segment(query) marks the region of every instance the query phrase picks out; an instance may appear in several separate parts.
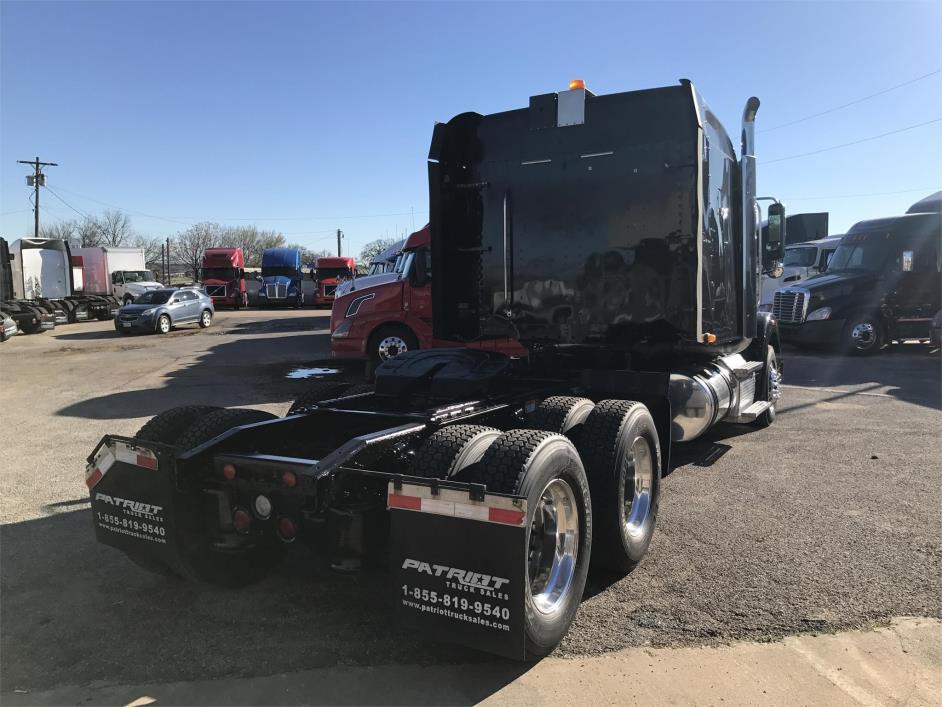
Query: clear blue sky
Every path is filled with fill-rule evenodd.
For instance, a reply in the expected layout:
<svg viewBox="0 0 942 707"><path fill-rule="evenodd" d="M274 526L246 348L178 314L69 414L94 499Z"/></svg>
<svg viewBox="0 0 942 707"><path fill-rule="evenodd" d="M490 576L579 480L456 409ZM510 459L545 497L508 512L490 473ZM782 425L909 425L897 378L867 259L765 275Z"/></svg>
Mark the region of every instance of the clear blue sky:
<svg viewBox="0 0 942 707"><path fill-rule="evenodd" d="M565 89L570 78L583 78L597 94L673 84L680 77L691 78L735 136L745 98L755 93L762 101L757 123L761 131L880 91L942 68L942 3L800 3L520 4L88 2L0 2L0 207L0 233L11 239L32 232L23 160L38 156L61 165L47 170L49 186L80 212L99 213L105 203L129 211L139 232L166 236L198 219L282 229L290 239L318 249L334 244L330 229L343 228L351 253L368 240L407 229L425 223L427 212L426 157L433 124L469 110L485 113L525 106L530 95ZM864 138L942 117L942 72L846 109L758 135L760 192L784 199L791 212L830 210L832 233L840 233L857 220L902 212L911 203L942 186L942 122L818 155L764 165L771 160ZM76 216L48 192L43 195L44 221Z"/></svg>

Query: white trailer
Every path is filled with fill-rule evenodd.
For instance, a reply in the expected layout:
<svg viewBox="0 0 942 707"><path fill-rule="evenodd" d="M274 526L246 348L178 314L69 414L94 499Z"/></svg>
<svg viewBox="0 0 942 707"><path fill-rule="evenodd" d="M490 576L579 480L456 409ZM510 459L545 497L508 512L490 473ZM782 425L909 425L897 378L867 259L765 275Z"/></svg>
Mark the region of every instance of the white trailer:
<svg viewBox="0 0 942 707"><path fill-rule="evenodd" d="M163 286L146 267L144 249L137 248L87 247L75 249L74 254L82 258L84 289L86 294L109 295L126 304L147 290L159 288Z"/></svg>

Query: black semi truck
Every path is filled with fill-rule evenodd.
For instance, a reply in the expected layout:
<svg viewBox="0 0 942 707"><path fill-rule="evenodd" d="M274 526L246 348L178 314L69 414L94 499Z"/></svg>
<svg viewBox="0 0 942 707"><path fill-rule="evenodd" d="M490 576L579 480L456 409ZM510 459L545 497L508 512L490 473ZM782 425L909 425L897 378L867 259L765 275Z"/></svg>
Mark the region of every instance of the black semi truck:
<svg viewBox="0 0 942 707"><path fill-rule="evenodd" d="M302 541L345 572L374 562L394 572L392 599L403 622L440 637L515 658L545 656L562 640L578 609L590 563L627 573L642 559L651 541L672 443L693 440L720 421L767 426L774 421L782 368L775 322L757 311L761 273L776 267L782 256L784 213L776 204L767 242L760 242L753 135L758 99L746 102L739 158L721 124L689 80L677 86L596 96L583 87L531 97L527 108L490 115L464 113L434 129L429 160L430 215L435 337L456 342L512 335L529 348L526 359L461 348L409 352L379 365L372 390L321 381L296 401L283 419L259 410L190 406L168 410L149 421L135 437L105 436L89 457L86 473L97 537L145 567L233 586L263 575L287 543Z"/></svg>

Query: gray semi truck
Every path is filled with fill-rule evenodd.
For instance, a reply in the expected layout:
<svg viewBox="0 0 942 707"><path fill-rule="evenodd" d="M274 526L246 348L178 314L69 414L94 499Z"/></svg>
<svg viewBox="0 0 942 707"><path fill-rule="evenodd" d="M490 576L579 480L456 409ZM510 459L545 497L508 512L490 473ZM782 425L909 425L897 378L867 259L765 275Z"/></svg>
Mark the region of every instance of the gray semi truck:
<svg viewBox="0 0 942 707"><path fill-rule="evenodd" d="M739 156L717 117L688 80L676 86L596 96L577 83L567 91L532 96L527 107L490 115L464 113L434 128L429 157L431 267L435 338L463 343L512 336L526 346L528 356L510 357L481 349L457 348L408 352L378 366L373 389L320 382L304 393L281 419L264 411L191 406L165 410L132 437L106 435L89 455L86 473L97 538L144 567L232 586L263 576L289 543L303 542L342 572L377 564L393 572L390 599L405 624L455 642L519 659L549 654L567 632L580 603L590 563L626 574L642 560L652 538L672 444L692 441L720 422L768 427L775 419L782 369L776 322L758 309L761 273L777 268L782 255L784 210L770 207L768 238L760 240L753 134L759 100L750 97L743 112Z"/></svg>

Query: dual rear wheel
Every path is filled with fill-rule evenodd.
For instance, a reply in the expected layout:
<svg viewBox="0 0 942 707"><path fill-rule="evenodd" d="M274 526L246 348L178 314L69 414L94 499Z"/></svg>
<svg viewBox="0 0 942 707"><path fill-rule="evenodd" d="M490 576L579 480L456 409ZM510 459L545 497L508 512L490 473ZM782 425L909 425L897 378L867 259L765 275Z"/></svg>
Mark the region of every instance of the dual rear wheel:
<svg viewBox="0 0 942 707"><path fill-rule="evenodd" d="M557 396L544 400L528 419L533 429L503 431L476 425L455 425L435 431L416 452L410 475L483 483L489 491L527 497L527 580L525 624L528 656L538 657L550 653L566 633L580 603L590 563L625 574L633 569L645 554L653 536L660 492L661 464L659 441L652 417L643 403L608 399L597 404L584 398Z"/></svg>

